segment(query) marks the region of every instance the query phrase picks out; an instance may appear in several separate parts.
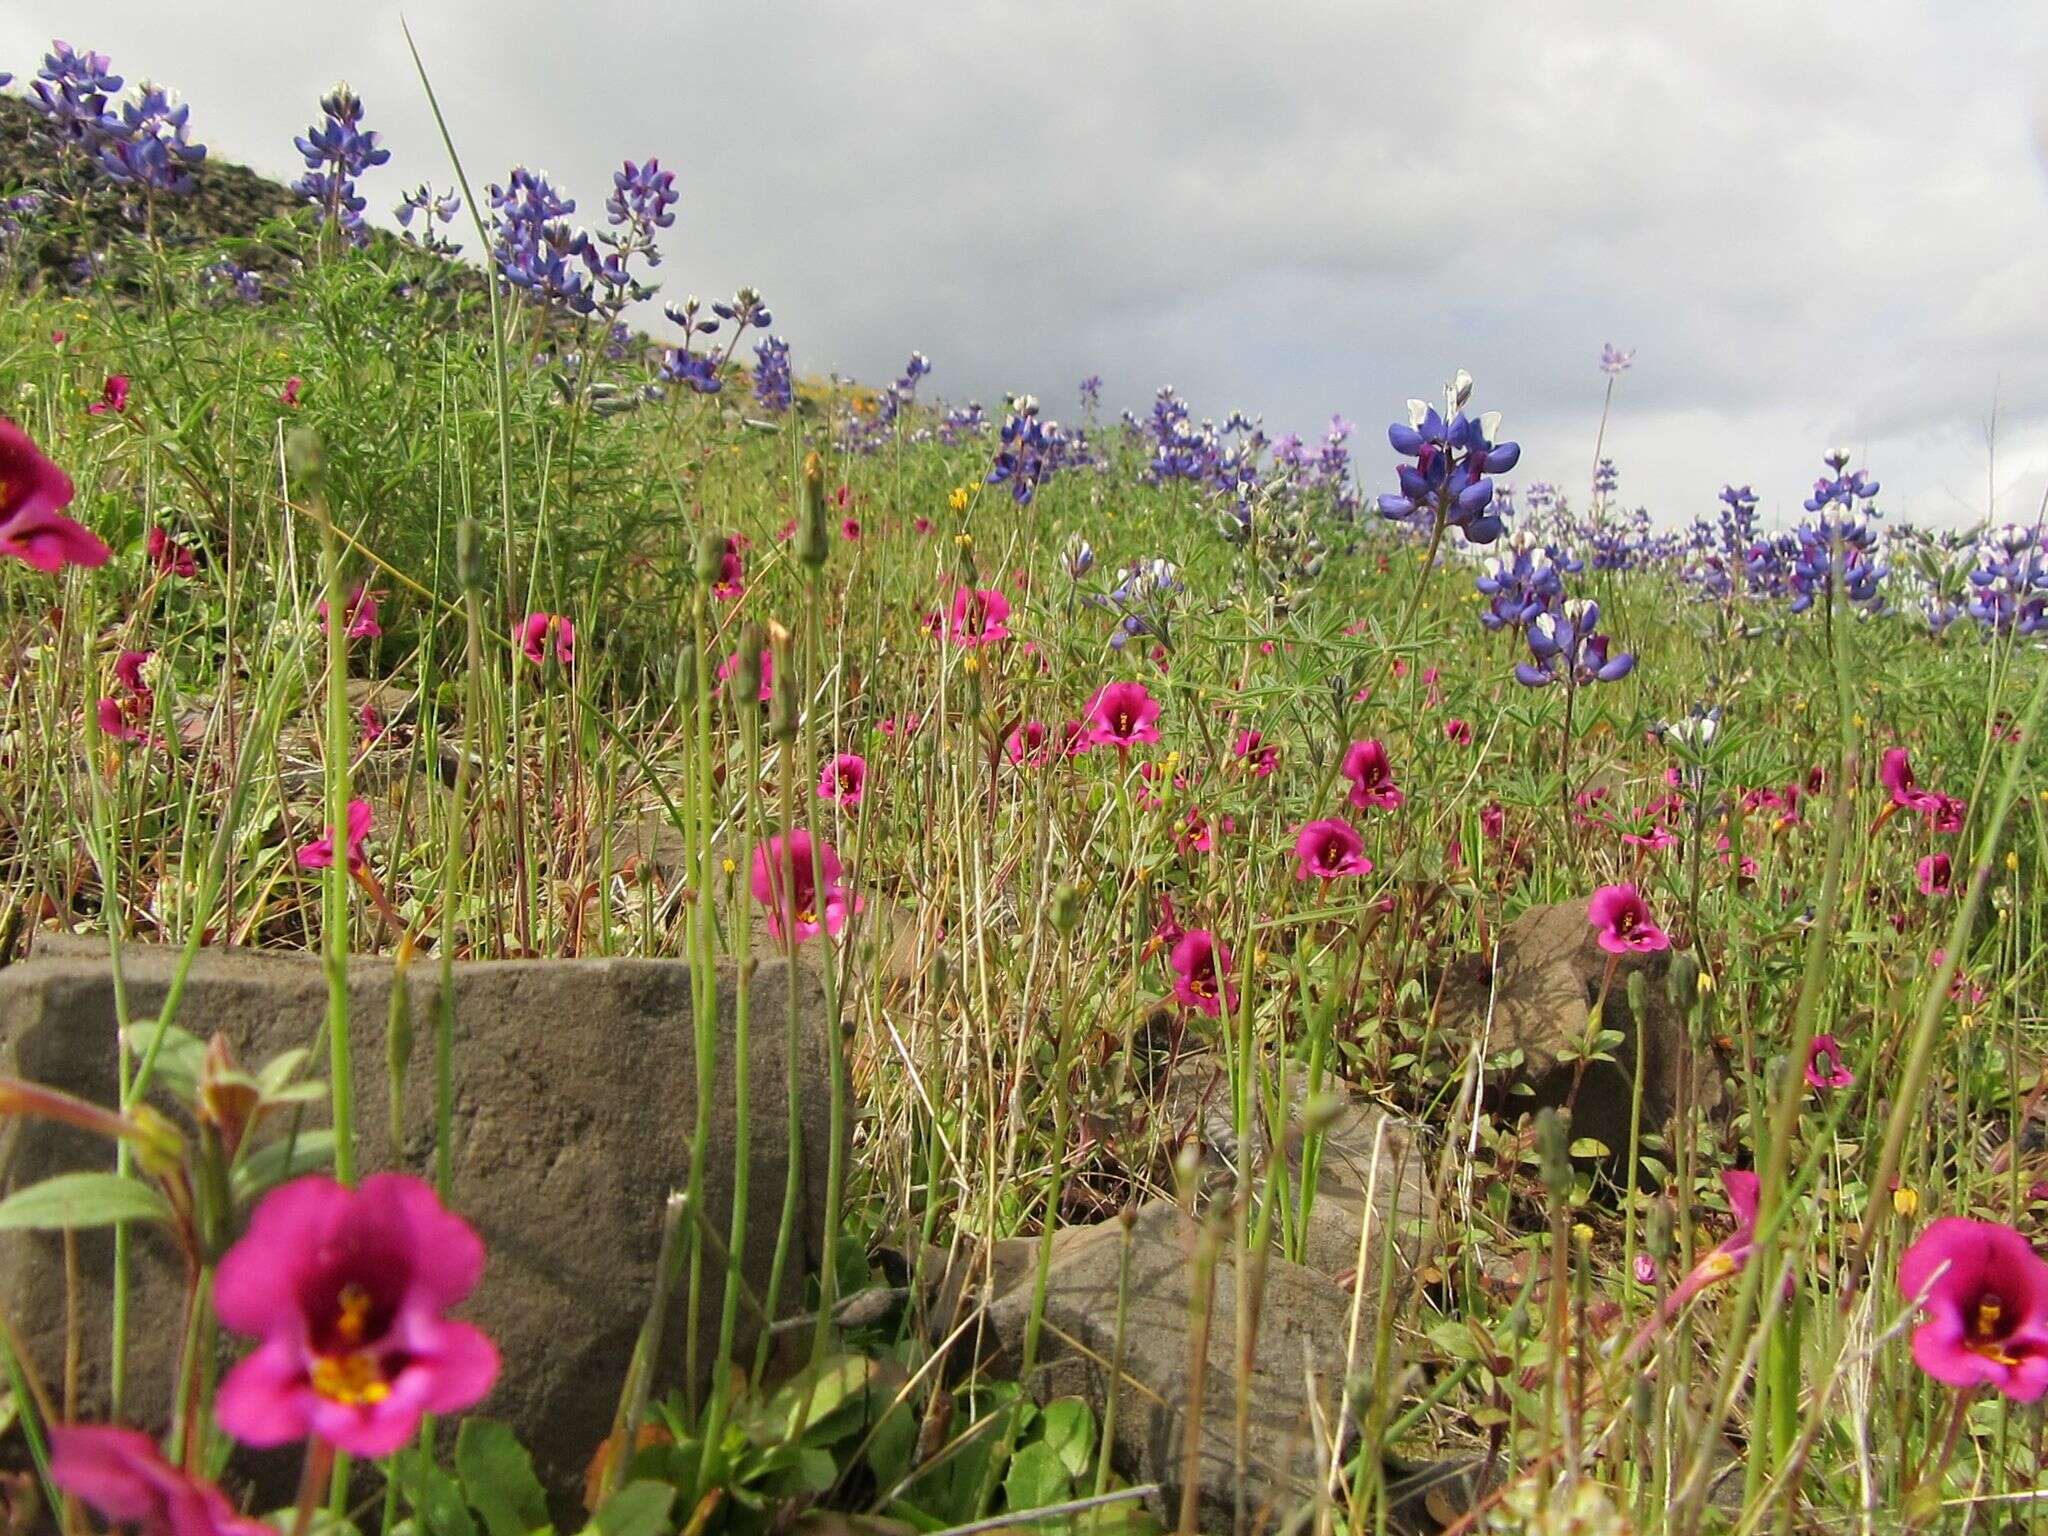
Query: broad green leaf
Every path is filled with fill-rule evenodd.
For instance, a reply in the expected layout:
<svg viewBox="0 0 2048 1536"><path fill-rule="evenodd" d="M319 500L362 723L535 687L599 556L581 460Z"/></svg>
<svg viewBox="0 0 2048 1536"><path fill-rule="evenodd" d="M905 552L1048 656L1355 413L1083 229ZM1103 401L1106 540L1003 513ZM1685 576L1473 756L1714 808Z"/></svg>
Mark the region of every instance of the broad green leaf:
<svg viewBox="0 0 2048 1536"><path fill-rule="evenodd" d="M416 1448L399 1453L394 1459L394 1474L414 1512L414 1523L419 1536L475 1536L475 1523L456 1480Z"/></svg>
<svg viewBox="0 0 2048 1536"><path fill-rule="evenodd" d="M245 1202L294 1177L329 1167L333 1160L334 1140L332 1130L324 1129L301 1130L296 1137L285 1136L258 1148L236 1166L231 1176L232 1193L238 1202Z"/></svg>
<svg viewBox="0 0 2048 1536"><path fill-rule="evenodd" d="M151 1082L187 1102L195 1098L206 1052L205 1042L177 1025L160 1026L156 1021L138 1021L123 1032L123 1039L130 1054L138 1063L148 1057L153 1045L156 1051ZM161 1028L162 1044L155 1043Z"/></svg>
<svg viewBox="0 0 2048 1536"><path fill-rule="evenodd" d="M1004 1483L1006 1506L1011 1512L1022 1512L1062 1502L1071 1495L1071 1477L1058 1452L1043 1441L1034 1441L1019 1448L1012 1458Z"/></svg>
<svg viewBox="0 0 2048 1536"><path fill-rule="evenodd" d="M1092 1467L1097 1430L1094 1414L1089 1404L1080 1397L1065 1397L1048 1402L1042 1409L1039 1439L1056 1453L1069 1474L1077 1479L1085 1476Z"/></svg>
<svg viewBox="0 0 2048 1536"><path fill-rule="evenodd" d="M670 1512L677 1495L676 1487L657 1481L641 1480L628 1483L611 1496L595 1514L584 1536L665 1536L672 1528Z"/></svg>
<svg viewBox="0 0 2048 1536"><path fill-rule="evenodd" d="M171 1213L167 1200L156 1188L132 1177L110 1172L80 1172L56 1176L19 1190L0 1203L0 1230L59 1230L101 1226L123 1221L170 1221Z"/></svg>
<svg viewBox="0 0 2048 1536"><path fill-rule="evenodd" d="M490 1536L526 1536L550 1526L544 1492L534 1472L530 1456L507 1425L491 1419L474 1417L464 1420L457 1437L456 1466L466 1498L482 1517Z"/></svg>

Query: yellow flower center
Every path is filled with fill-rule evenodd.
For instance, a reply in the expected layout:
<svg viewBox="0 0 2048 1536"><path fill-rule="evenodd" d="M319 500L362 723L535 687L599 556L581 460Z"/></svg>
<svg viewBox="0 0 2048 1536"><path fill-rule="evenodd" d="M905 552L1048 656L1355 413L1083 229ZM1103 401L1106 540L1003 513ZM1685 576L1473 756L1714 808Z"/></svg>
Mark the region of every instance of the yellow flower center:
<svg viewBox="0 0 2048 1536"><path fill-rule="evenodd" d="M313 1389L326 1399L352 1407L382 1402L390 1396L391 1386L376 1355L368 1350L352 1348L343 1353L317 1357L310 1372ZM375 1298L359 1285L344 1285L337 1299L338 1314L334 1324L334 1335L344 1346L360 1345L367 1331Z"/></svg>
<svg viewBox="0 0 2048 1536"><path fill-rule="evenodd" d="M2000 1329L2004 1311L2002 1299L1993 1294L1979 1298L1972 1318L1967 1346L1971 1351L2000 1365L2011 1366L2018 1364L2018 1360L2004 1349Z"/></svg>

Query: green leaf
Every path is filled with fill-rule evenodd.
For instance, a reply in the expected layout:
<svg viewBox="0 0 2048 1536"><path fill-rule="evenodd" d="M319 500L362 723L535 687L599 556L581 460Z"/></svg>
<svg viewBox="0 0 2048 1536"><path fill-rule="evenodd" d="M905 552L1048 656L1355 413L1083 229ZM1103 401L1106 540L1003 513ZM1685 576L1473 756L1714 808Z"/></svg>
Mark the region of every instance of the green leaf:
<svg viewBox="0 0 2048 1536"><path fill-rule="evenodd" d="M171 1213L168 1202L156 1188L132 1177L109 1172L80 1172L55 1176L18 1191L0 1203L0 1230L59 1230L101 1226L123 1221L170 1221Z"/></svg>
<svg viewBox="0 0 2048 1536"><path fill-rule="evenodd" d="M154 1045L156 1050L151 1084L163 1087L179 1098L189 1102L195 1098L206 1052L205 1042L176 1025L159 1026L156 1021L138 1021L123 1032L123 1039L131 1055L138 1063L147 1057ZM160 1028L163 1037L160 1045L155 1045Z"/></svg>
<svg viewBox="0 0 2048 1536"><path fill-rule="evenodd" d="M672 1528L670 1512L677 1495L676 1487L658 1481L642 1480L628 1483L611 1496L595 1514L584 1536L665 1536Z"/></svg>
<svg viewBox="0 0 2048 1536"><path fill-rule="evenodd" d="M456 1467L467 1499L482 1517L490 1536L525 1536L549 1526L544 1492L533 1470L531 1458L507 1425L491 1419L474 1417L464 1420L456 1442Z"/></svg>
<svg viewBox="0 0 2048 1536"><path fill-rule="evenodd" d="M1569 1146L1568 1155L1574 1158L1603 1158L1611 1155L1611 1149L1603 1142L1593 1137L1583 1137L1574 1140Z"/></svg>
<svg viewBox="0 0 2048 1536"><path fill-rule="evenodd" d="M1006 1506L1009 1511L1025 1511L1063 1502L1071 1495L1071 1477L1058 1452L1042 1441L1033 1441L1019 1449L1012 1458L1004 1483Z"/></svg>
<svg viewBox="0 0 2048 1536"><path fill-rule="evenodd" d="M231 1191L237 1203L245 1203L273 1187L299 1175L328 1167L333 1161L334 1133L327 1129L301 1130L296 1137L282 1137L255 1150L235 1167L231 1176Z"/></svg>
<svg viewBox="0 0 2048 1536"><path fill-rule="evenodd" d="M431 1459L416 1448L401 1452L394 1458L393 1472L414 1513L414 1523L420 1536L475 1536L475 1523L457 1481Z"/></svg>
<svg viewBox="0 0 2048 1536"><path fill-rule="evenodd" d="M1057 1454L1068 1473L1076 1479L1086 1476L1092 1466L1097 1431L1094 1414L1089 1404L1080 1397L1065 1397L1048 1402L1042 1410L1039 1439Z"/></svg>

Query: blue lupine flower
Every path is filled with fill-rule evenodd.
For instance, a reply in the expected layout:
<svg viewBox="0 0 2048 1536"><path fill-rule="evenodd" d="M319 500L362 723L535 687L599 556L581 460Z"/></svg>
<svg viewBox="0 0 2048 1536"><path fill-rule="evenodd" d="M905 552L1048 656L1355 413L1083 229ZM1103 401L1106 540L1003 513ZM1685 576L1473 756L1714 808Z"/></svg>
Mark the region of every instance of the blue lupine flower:
<svg viewBox="0 0 2048 1536"><path fill-rule="evenodd" d="M1974 568L1968 572L1969 589L1967 611L1980 625L2000 634L2029 637L2048 628L2048 552L2040 527L2009 524L1985 532L1976 547Z"/></svg>
<svg viewBox="0 0 2048 1536"><path fill-rule="evenodd" d="M341 229L353 244L366 244L369 231L363 217L366 201L356 190L355 178L390 159L390 151L379 146L379 134L361 128L363 103L343 81L319 102L323 118L293 140L307 168L291 189L320 209L322 223Z"/></svg>
<svg viewBox="0 0 2048 1536"><path fill-rule="evenodd" d="M1618 472L1611 457L1601 457L1597 464L1592 487L1596 500L1604 500L1612 495L1618 486Z"/></svg>
<svg viewBox="0 0 2048 1536"><path fill-rule="evenodd" d="M168 89L146 81L139 82L132 97L121 103L118 116L107 117L98 133L96 155L100 167L115 182L140 186L152 192L179 195L191 190L193 183L187 167L204 161L206 147L189 142L189 105L179 102Z"/></svg>
<svg viewBox="0 0 2048 1536"><path fill-rule="evenodd" d="M1090 544L1078 530L1069 535L1062 548L1062 564L1071 580L1078 581L1094 568L1095 554Z"/></svg>
<svg viewBox="0 0 2048 1536"><path fill-rule="evenodd" d="M754 373L753 387L756 403L775 415L789 411L793 402L793 378L788 345L782 337L772 335L754 349L757 363Z"/></svg>
<svg viewBox="0 0 2048 1536"><path fill-rule="evenodd" d="M1417 462L1398 466L1400 492L1379 497L1379 510L1388 520L1427 523L1437 535L1450 526L1459 527L1472 544L1491 543L1505 528L1498 511L1492 509L1493 483L1489 476L1512 470L1519 459L1519 446L1512 442L1496 442L1498 412L1472 418L1463 412L1473 383L1462 371L1447 391L1444 411L1417 399L1409 402L1410 420L1390 425L1388 439L1395 450Z"/></svg>
<svg viewBox="0 0 2048 1536"><path fill-rule="evenodd" d="M119 120L109 109L109 96L122 88L122 77L111 72L108 54L76 50L66 41L54 40L32 85L31 105L43 117L45 126L67 145L93 152L102 135L118 130Z"/></svg>
<svg viewBox="0 0 2048 1536"><path fill-rule="evenodd" d="M406 241L434 254L449 256L459 254L461 246L437 233L436 225L450 225L462 208L461 196L452 189L438 194L430 184L423 182L414 189L403 193L394 213ZM411 228L416 214L420 217L421 228L417 238Z"/></svg>
<svg viewBox="0 0 2048 1536"><path fill-rule="evenodd" d="M1008 484L1014 501L1020 506L1031 504L1040 488L1074 460L1075 441L1054 421L1040 417L1038 401L1028 395L1014 397L999 436L999 445L986 478L987 485Z"/></svg>
<svg viewBox="0 0 2048 1536"><path fill-rule="evenodd" d="M1084 410L1092 410L1099 407L1102 382L1098 375L1090 375L1082 380L1079 387L1080 398Z"/></svg>
<svg viewBox="0 0 2048 1536"><path fill-rule="evenodd" d="M890 387L878 393L874 411L866 417L851 417L845 424L843 444L850 451L870 454L894 436L899 417L914 403L920 381L932 371L932 364L925 354L913 350L902 373ZM980 408L976 405L973 409L978 416Z"/></svg>
<svg viewBox="0 0 2048 1536"><path fill-rule="evenodd" d="M1518 532L1503 546L1504 554L1486 557L1474 587L1490 601L1479 617L1483 626L1490 631L1523 628L1543 612L1559 610L1563 602L1562 573L1548 551L1531 534Z"/></svg>
<svg viewBox="0 0 2048 1536"><path fill-rule="evenodd" d="M590 314L598 307L590 289L594 254L587 232L567 225L566 216L576 210L575 201L560 194L545 175L522 166L514 168L506 185L491 184L488 191L493 211L493 260L506 282L547 304L559 304L577 314Z"/></svg>
<svg viewBox="0 0 2048 1536"><path fill-rule="evenodd" d="M1542 687L1558 681L1571 688L1619 680L1634 670L1635 658L1631 652L1611 655L1609 638L1598 631L1599 607L1591 599L1568 599L1559 611L1539 613L1524 631L1534 663L1517 663L1514 676L1525 686Z"/></svg>
<svg viewBox="0 0 2048 1536"><path fill-rule="evenodd" d="M1604 343L1599 364L1602 371L1611 376L1617 376L1631 367L1635 353L1633 349L1625 351L1617 348L1611 343Z"/></svg>
<svg viewBox="0 0 2048 1536"><path fill-rule="evenodd" d="M1845 472L1850 456L1846 451L1837 450L1825 456L1824 462L1834 473L1816 480L1812 495L1803 504L1807 511L1817 513L1824 511L1829 505L1838 505L1848 512L1858 512L1858 502L1867 502L1876 496L1880 487L1879 482L1869 479L1863 471ZM1865 506L1862 511L1875 512L1872 508Z"/></svg>
<svg viewBox="0 0 2048 1536"><path fill-rule="evenodd" d="M671 348L665 353L660 376L667 381L685 384L697 394L716 394L723 388L716 359L708 354L692 352L686 348Z"/></svg>

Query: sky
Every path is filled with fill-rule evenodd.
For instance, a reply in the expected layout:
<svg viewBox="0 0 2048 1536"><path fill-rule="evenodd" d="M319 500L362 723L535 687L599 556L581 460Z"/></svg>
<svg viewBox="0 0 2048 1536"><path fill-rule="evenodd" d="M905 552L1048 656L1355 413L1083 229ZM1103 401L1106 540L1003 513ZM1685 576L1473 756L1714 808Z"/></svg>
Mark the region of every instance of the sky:
<svg viewBox="0 0 2048 1536"><path fill-rule="evenodd" d="M1827 448L1846 447L1884 483L1886 512L1937 525L2035 517L2048 481L2048 9L2022 0L1802 0L1630 6L1618 0L1474 0L1434 13L1375 0L1239 0L746 4L422 0L406 15L474 186L523 163L549 171L594 225L618 163L657 155L683 193L660 272L664 299L760 288L801 372L887 381L915 348L934 360L926 393L990 406L1026 390L1071 420L1081 377L1101 375L1106 408L1143 411L1164 383L1219 422L1234 408L1314 439L1335 412L1353 421L1362 488L1390 488L1384 424L1464 368L1525 452L1515 481L1551 480L1583 503L1602 417L1604 341L1635 351L1604 432L1623 500L1670 524L1711 512L1724 482L1753 484L1767 521L1793 521ZM393 157L362 186L383 219L406 187L453 178L404 39L400 7L210 0L0 0L0 69L28 76L53 35L112 54L116 71L176 87L212 151L285 179L301 169L291 143L337 78L350 81Z"/></svg>

